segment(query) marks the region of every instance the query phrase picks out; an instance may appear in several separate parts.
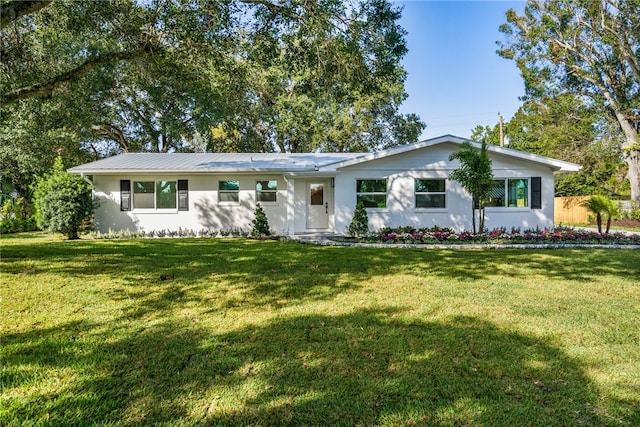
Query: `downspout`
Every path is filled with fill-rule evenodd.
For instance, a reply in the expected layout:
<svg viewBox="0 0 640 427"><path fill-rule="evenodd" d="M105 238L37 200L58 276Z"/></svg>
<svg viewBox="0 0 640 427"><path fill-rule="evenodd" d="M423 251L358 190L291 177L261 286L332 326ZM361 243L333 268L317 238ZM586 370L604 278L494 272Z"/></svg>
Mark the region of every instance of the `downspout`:
<svg viewBox="0 0 640 427"><path fill-rule="evenodd" d="M84 181L88 183L91 187L93 191L93 182L82 172L81 171L80 175Z"/></svg>
<svg viewBox="0 0 640 427"><path fill-rule="evenodd" d="M86 182L90 185L91 189L92 199L93 201L97 200L97 199L93 182L82 172L81 171L80 175L85 182Z"/></svg>

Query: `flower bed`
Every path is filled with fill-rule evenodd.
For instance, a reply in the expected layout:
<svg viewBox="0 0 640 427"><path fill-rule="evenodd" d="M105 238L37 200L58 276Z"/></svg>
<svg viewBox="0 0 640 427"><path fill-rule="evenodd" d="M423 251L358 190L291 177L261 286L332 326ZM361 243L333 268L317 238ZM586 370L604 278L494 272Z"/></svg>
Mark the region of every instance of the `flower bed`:
<svg viewBox="0 0 640 427"><path fill-rule="evenodd" d="M360 242L397 244L462 244L466 243L483 244L585 244L640 245L640 234L634 233L612 232L608 234L601 234L597 232L563 227L558 227L554 229L530 229L521 231L518 227L508 231L504 228L498 228L482 233L476 234L466 231L457 233L451 229L438 227L417 229L409 227L400 227L398 228L385 228L375 233L371 233L359 240Z"/></svg>

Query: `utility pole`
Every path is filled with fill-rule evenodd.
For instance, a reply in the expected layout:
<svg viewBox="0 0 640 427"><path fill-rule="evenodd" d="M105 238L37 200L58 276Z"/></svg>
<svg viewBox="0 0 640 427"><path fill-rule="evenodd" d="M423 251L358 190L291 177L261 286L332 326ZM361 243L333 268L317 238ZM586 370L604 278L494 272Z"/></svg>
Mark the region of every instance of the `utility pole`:
<svg viewBox="0 0 640 427"><path fill-rule="evenodd" d="M503 118L501 114L499 113L498 112L499 118L499 133L500 147L504 147L504 139L503 122Z"/></svg>

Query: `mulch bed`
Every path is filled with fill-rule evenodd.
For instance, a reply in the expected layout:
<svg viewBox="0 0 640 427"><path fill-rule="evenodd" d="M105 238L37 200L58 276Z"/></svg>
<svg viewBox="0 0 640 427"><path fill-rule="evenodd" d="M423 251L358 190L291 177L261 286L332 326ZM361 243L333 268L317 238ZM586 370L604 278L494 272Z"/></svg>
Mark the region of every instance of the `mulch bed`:
<svg viewBox="0 0 640 427"><path fill-rule="evenodd" d="M620 220L616 220L612 221L612 225L614 226L621 227L626 228L624 227L633 228L640 228L640 221L636 220L628 219L622 219Z"/></svg>

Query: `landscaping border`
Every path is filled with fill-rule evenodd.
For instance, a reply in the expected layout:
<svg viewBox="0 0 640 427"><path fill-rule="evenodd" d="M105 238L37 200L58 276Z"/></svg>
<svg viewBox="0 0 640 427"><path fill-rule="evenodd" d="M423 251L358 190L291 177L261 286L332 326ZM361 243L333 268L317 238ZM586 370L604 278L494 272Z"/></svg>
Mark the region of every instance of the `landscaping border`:
<svg viewBox="0 0 640 427"><path fill-rule="evenodd" d="M585 248L604 249L627 249L640 250L640 245L608 244L583 244L561 243L540 243L536 244L524 243L515 243L511 244L497 243L480 243L458 244L453 243L431 244L384 243L358 242L349 242L334 240L330 237L308 236L296 236L292 237L280 237L286 240L296 241L303 244L310 244L320 246L361 247L378 248L424 249L444 249L459 250L472 249L476 250L493 249L577 249Z"/></svg>

